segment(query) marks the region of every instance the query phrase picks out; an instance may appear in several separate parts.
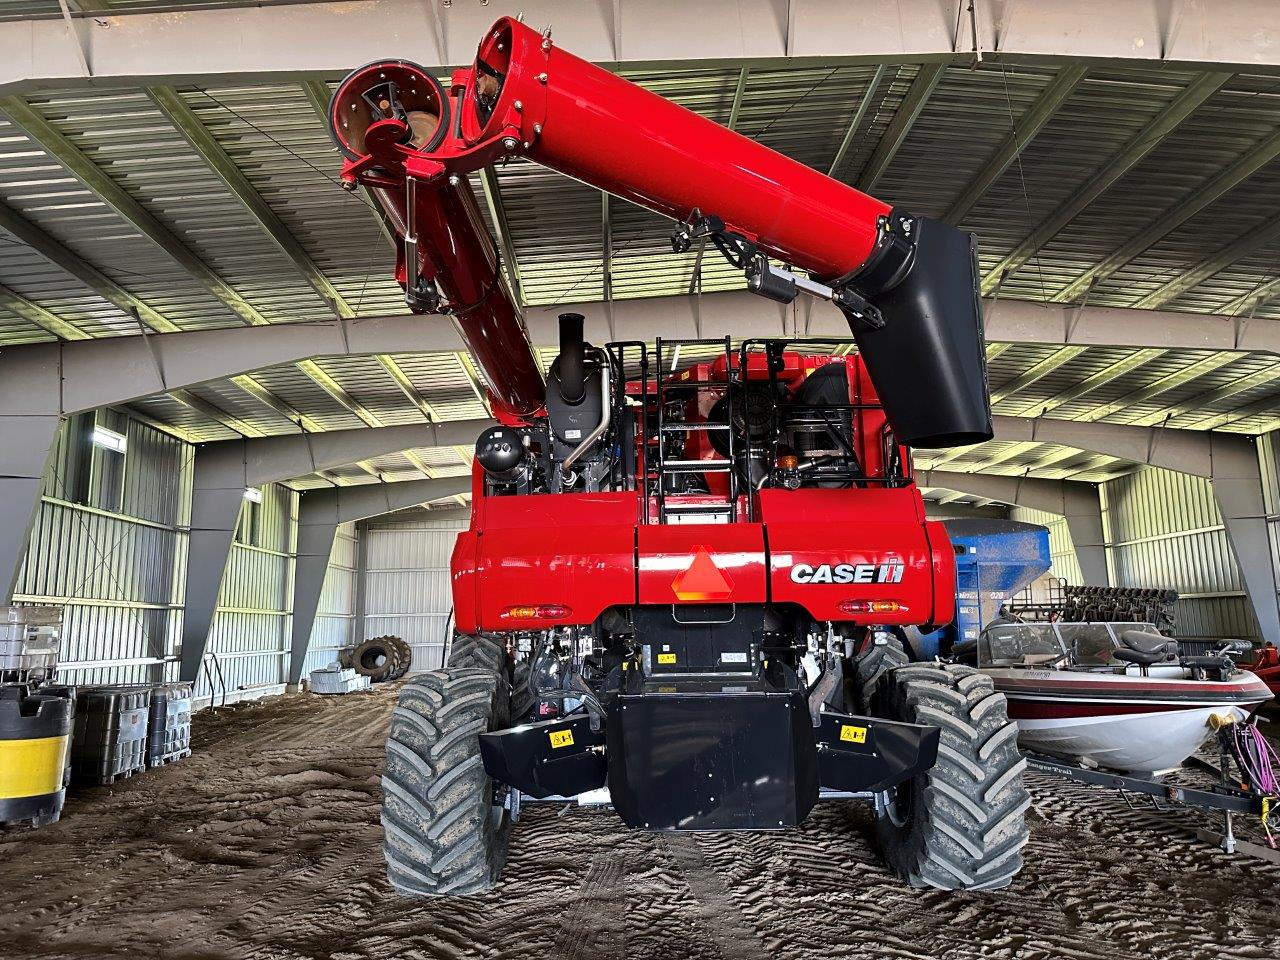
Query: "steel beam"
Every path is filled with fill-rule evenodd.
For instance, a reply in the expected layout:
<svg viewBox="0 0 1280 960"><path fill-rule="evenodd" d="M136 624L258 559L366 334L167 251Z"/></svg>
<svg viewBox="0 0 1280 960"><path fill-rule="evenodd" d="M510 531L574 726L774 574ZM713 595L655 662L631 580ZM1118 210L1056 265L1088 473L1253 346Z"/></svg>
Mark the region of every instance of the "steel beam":
<svg viewBox="0 0 1280 960"><path fill-rule="evenodd" d="M612 276L613 254L610 202L611 198L609 193L601 191L601 250L602 298L607 303L611 303L613 299Z"/></svg>
<svg viewBox="0 0 1280 960"><path fill-rule="evenodd" d="M146 94L164 117L191 146L201 160L226 186L233 196L250 214L266 234L331 311L340 317L353 317L354 312L282 221L178 92L170 86L156 86L145 89Z"/></svg>
<svg viewBox="0 0 1280 960"><path fill-rule="evenodd" d="M203 658L246 489L256 487L370 457L424 445L450 445L461 440L472 440L488 422L465 421L454 424L407 426L367 430L349 430L313 435L297 435L210 444L197 450L194 465L191 530L189 534L182 639L181 671L183 679L193 679ZM364 488L375 492L385 485L381 484Z"/></svg>
<svg viewBox="0 0 1280 960"><path fill-rule="evenodd" d="M341 523L360 520L427 502L444 499L470 490L470 477L458 477L310 491L300 494L297 558L294 581L291 651L288 682L295 690L300 681L337 529Z"/></svg>
<svg viewBox="0 0 1280 960"><path fill-rule="evenodd" d="M462 345L452 325L441 319L406 315L195 331L89 340L60 344L42 343L7 347L0 355L0 415L58 415L120 403L280 364L317 357L455 351Z"/></svg>
<svg viewBox="0 0 1280 960"><path fill-rule="evenodd" d="M982 283L983 293L990 293L998 288L1004 279L1037 255L1042 248L1158 145L1222 87L1231 77L1230 73L1214 72L1200 76L1185 88L1175 99L1083 184L1019 245L988 272Z"/></svg>
<svg viewBox="0 0 1280 960"><path fill-rule="evenodd" d="M95 293L114 305L127 315L134 315L155 332L174 332L179 328L86 261L80 256L7 205L0 202L0 227L28 246L42 257L74 277Z"/></svg>
<svg viewBox="0 0 1280 960"><path fill-rule="evenodd" d="M72 324L63 320L45 308L26 298L4 285L0 285L0 308L26 320L55 337L64 340L78 340L89 339L88 335Z"/></svg>
<svg viewBox="0 0 1280 960"><path fill-rule="evenodd" d="M1275 215L1253 228L1211 257L1187 270L1140 299L1133 306L1138 309L1156 309L1174 300L1211 277L1270 244L1280 236L1280 215ZM1245 303L1253 303L1258 296L1256 291L1249 294ZM1232 307L1242 303L1243 297L1231 302Z"/></svg>
<svg viewBox="0 0 1280 960"><path fill-rule="evenodd" d="M20 97L11 96L0 99L0 107L33 141L136 229L182 267L195 280L246 323L259 325L268 323L249 303L207 265L199 255L184 245L178 237L125 189L98 166L38 111Z"/></svg>
<svg viewBox="0 0 1280 960"><path fill-rule="evenodd" d="M828 169L828 176L837 178L847 155L853 144L857 133L888 69L882 63L876 69L868 84L850 121L844 137ZM733 129L736 112L731 118L730 129ZM739 102L735 97L735 107ZM743 73L744 79L746 71L744 67Z"/></svg>
<svg viewBox="0 0 1280 960"><path fill-rule="evenodd" d="M941 218L947 223L958 224L1003 174L1069 97L1075 92L1087 74L1087 68L1080 64L1070 64L1062 68L1046 86L1037 99L1019 118L977 174L963 189Z"/></svg>
<svg viewBox="0 0 1280 960"><path fill-rule="evenodd" d="M1276 593L1260 462L1254 438L1222 433L1040 418L1033 419L996 416L994 421L998 440L1054 443L1208 479L1264 639L1280 644L1280 600Z"/></svg>
<svg viewBox="0 0 1280 960"><path fill-rule="evenodd" d="M12 599L23 563L27 554L31 531L35 520L51 458L63 420L58 415L10 416L0 413L0 492L0 584L4 589L3 603L8 604Z"/></svg>
<svg viewBox="0 0 1280 960"><path fill-rule="evenodd" d="M521 307L526 302L521 279L518 261L499 182L494 169L491 165L481 169L479 176L482 192L497 234L502 254L502 261L516 306Z"/></svg>
<svg viewBox="0 0 1280 960"><path fill-rule="evenodd" d="M1017 392L1037 382L1067 363L1086 350L1085 346L1065 346L1056 350L1046 358L1034 364L1022 374L1010 382L991 392L991 404L999 403Z"/></svg>
<svg viewBox="0 0 1280 960"><path fill-rule="evenodd" d="M457 349L460 344L452 324L405 316L213 330L15 346L0 351L0 430L6 441L0 445L0 495L5 499L0 514L0 580L11 588L27 548L28 535L43 488L44 469L61 421L71 413L129 402L158 392L175 391L181 398L186 387L316 355L357 355Z"/></svg>
<svg viewBox="0 0 1280 960"><path fill-rule="evenodd" d="M988 341L1096 346L1128 346L1141 349L1148 348L1280 353L1280 321L1256 318L1250 321L1230 315L1108 307L1092 305L1071 306L1001 298L983 300L985 333Z"/></svg>
<svg viewBox="0 0 1280 960"><path fill-rule="evenodd" d="M319 1L251 6L136 10L113 6L110 11L75 17L76 47L61 19L25 19L0 24L0 89L290 80L341 76L354 65L395 53L432 69L470 63L477 41L498 13L523 10L529 23L553 26L555 41L587 60L635 67L694 62L729 64L924 62L968 53L972 45L966 29L962 49L957 49L955 5L929 0L881 0L873 5L836 0L790 0L782 17L775 0L623 0L615 4L581 4L566 12L564 0L524 0L519 4L425 4L417 0L353 0L340 4ZM1193 6L1171 17L1165 0L1113 0L1107 3L1009 4L1003 0L975 0L976 45L987 62L1089 63L1164 71L1201 70L1224 64L1234 71L1280 74L1280 48L1271 0L1219 0L1210 7ZM306 38L306 43L280 43L282 37Z"/></svg>
<svg viewBox="0 0 1280 960"><path fill-rule="evenodd" d="M1149 226L1055 294L1053 300L1059 302L1071 302L1085 295L1092 286L1106 280L1135 258L1149 250L1159 241L1264 167L1280 155L1280 130L1261 141L1230 165L1179 202ZM1229 309L1225 313L1231 314L1238 311Z"/></svg>
<svg viewBox="0 0 1280 960"><path fill-rule="evenodd" d="M731 105L730 112L726 126L731 130L736 130L744 100L746 88L749 78L750 66L745 66L740 69Z"/></svg>
<svg viewBox="0 0 1280 960"><path fill-rule="evenodd" d="M917 483L923 486L941 488L1053 514L1065 518L1085 585L1109 586L1109 579L1099 491L1097 485L1072 481L1016 477L928 470L917 474Z"/></svg>
<svg viewBox="0 0 1280 960"><path fill-rule="evenodd" d="M887 170L906 139L933 92L945 73L946 63L923 63L879 142L858 178L857 185L860 190L870 193Z"/></svg>

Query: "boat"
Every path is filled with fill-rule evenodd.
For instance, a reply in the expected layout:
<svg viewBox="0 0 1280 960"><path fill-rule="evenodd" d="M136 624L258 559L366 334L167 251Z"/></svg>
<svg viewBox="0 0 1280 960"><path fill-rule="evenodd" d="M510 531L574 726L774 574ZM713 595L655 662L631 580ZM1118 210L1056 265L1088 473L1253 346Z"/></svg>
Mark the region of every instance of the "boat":
<svg viewBox="0 0 1280 960"><path fill-rule="evenodd" d="M1180 767L1219 726L1249 720L1273 695L1265 682L1253 673L1238 668L1225 649L1208 656L1182 657L1174 640L1159 634L1151 624L1129 623L993 622L985 628L976 642L956 645L954 656L975 664L1007 698L1009 717L1017 722L1020 747L1025 751L1067 759L1087 767L1159 776Z"/></svg>

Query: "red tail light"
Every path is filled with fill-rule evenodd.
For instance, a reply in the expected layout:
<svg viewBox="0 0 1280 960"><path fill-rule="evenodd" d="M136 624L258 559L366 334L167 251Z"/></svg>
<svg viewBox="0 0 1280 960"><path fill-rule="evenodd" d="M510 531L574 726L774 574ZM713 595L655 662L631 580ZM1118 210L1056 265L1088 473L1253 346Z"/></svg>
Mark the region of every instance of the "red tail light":
<svg viewBox="0 0 1280 960"><path fill-rule="evenodd" d="M506 608L501 614L502 618L508 620L551 620L562 619L568 616L572 610L567 606L556 604L548 604L546 605L538 605L514 606Z"/></svg>
<svg viewBox="0 0 1280 960"><path fill-rule="evenodd" d="M839 609L843 612L853 614L877 614L906 612L908 609L907 605L895 600L847 600L839 603Z"/></svg>

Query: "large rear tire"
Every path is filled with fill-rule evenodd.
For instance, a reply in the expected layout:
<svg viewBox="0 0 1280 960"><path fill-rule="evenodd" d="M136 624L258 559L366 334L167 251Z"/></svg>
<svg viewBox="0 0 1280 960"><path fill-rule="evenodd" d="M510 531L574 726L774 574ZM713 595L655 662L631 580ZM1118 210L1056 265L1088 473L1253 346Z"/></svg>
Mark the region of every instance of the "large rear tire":
<svg viewBox="0 0 1280 960"><path fill-rule="evenodd" d="M449 645L446 663L446 667L475 667L502 673L510 679L508 670L510 659L503 639L486 633L469 634L455 633Z"/></svg>
<svg viewBox="0 0 1280 960"><path fill-rule="evenodd" d="M851 694L855 712L865 714L869 712L873 698L883 676L893 669L904 666L911 661L902 641L894 635L882 632L878 635L883 642L874 643L874 635L868 635L861 650L854 654L851 666Z"/></svg>
<svg viewBox="0 0 1280 960"><path fill-rule="evenodd" d="M1009 884L1022 867L1022 849L1030 837L1024 816L1031 800L1022 780L1026 763L1016 747L1017 725L1008 719L1005 697L995 691L992 679L964 665L914 664L893 670L885 676L875 699L875 716L941 727L938 760L932 769L899 787L889 815L880 817L877 827L879 843L889 866L912 886L949 890L1001 888Z"/></svg>
<svg viewBox="0 0 1280 960"><path fill-rule="evenodd" d="M448 668L419 675L405 684L393 713L383 778L384 853L390 882L399 894L413 896L457 896L487 891L494 886L504 865L510 821L507 810L495 802L494 786L482 765L478 734L507 726L510 694L505 676L484 668Z"/></svg>

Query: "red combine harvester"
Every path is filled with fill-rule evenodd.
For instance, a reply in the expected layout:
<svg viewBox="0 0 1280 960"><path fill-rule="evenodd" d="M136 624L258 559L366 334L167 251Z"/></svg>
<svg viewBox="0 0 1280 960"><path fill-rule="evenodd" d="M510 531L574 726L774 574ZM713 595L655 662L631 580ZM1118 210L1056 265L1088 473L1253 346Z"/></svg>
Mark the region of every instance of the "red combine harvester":
<svg viewBox="0 0 1280 960"><path fill-rule="evenodd" d="M412 310L452 317L486 379L498 422L477 441L470 529L459 536L452 565L456 628L444 669L413 678L403 689L388 741L383 818L389 879L403 894L472 894L497 882L510 825L533 800L610 804L628 827L655 830L783 829L801 824L819 799L861 798L874 804L882 848L893 871L915 886L1001 888L1020 870L1028 801L1014 727L989 679L964 666L909 662L902 630L947 623L954 608L954 555L942 525L928 521L911 473L909 448L973 444L992 436L972 236L890 207L575 57L517 20L500 19L483 39L473 66L454 73L449 91L414 63L386 60L354 71L337 90L329 114L348 189L370 188L401 240L396 271ZM746 274L748 289L784 304L804 293L829 300L847 316L856 345L770 340L586 344L580 314L560 316L560 351L544 381L522 320L499 276L497 256L466 175L508 157L524 157L672 218L676 252L709 241Z"/></svg>

